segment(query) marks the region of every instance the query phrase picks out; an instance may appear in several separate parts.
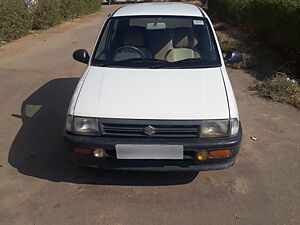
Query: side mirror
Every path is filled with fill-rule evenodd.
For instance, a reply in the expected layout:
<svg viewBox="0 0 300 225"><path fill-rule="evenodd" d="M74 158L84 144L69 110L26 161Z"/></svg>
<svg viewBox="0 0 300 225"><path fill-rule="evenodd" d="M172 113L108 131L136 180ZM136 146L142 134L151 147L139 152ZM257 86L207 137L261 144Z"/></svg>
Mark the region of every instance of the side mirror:
<svg viewBox="0 0 300 225"><path fill-rule="evenodd" d="M224 59L226 65L227 64L234 64L239 62L243 60L242 54L239 51L235 50L230 50L227 54Z"/></svg>
<svg viewBox="0 0 300 225"><path fill-rule="evenodd" d="M73 52L73 58L76 60L85 64L88 64L90 57L88 53L85 49L79 49Z"/></svg>

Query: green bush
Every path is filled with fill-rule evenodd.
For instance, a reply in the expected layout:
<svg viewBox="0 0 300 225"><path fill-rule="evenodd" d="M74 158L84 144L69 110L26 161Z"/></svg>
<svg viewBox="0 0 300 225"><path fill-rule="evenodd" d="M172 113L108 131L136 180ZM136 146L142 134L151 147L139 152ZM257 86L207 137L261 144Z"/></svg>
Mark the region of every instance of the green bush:
<svg viewBox="0 0 300 225"><path fill-rule="evenodd" d="M94 12L100 9L101 3L101 1L99 0L61 0L61 15L64 20L66 20L74 18L87 14Z"/></svg>
<svg viewBox="0 0 300 225"><path fill-rule="evenodd" d="M21 37L29 33L31 26L29 11L23 0L0 0L0 41L10 41Z"/></svg>
<svg viewBox="0 0 300 225"><path fill-rule="evenodd" d="M101 0L40 0L37 5L33 13L33 29L45 29L49 27L54 26L64 21L97 11L101 5Z"/></svg>
<svg viewBox="0 0 300 225"><path fill-rule="evenodd" d="M287 50L298 55L300 54L300 0L209 0L208 2L209 10L216 12L219 16L232 22L240 24L251 28L265 40L271 44Z"/></svg>
<svg viewBox="0 0 300 225"><path fill-rule="evenodd" d="M2 41L10 41L21 37L29 33L30 29L45 29L56 25L64 21L78 17L87 14L94 12L100 9L101 5L101 0L39 0L37 4L31 3L29 5L30 1L22 0L0 0L0 45Z"/></svg>
<svg viewBox="0 0 300 225"><path fill-rule="evenodd" d="M45 29L56 25L62 22L62 18L60 12L60 0L39 0L39 1L33 13L33 24L32 28L35 29Z"/></svg>
<svg viewBox="0 0 300 225"><path fill-rule="evenodd" d="M72 0L61 0L61 7L60 12L64 20L67 20L72 19L77 17L78 8L78 4L74 4L74 1ZM78 2L78 0L75 1Z"/></svg>

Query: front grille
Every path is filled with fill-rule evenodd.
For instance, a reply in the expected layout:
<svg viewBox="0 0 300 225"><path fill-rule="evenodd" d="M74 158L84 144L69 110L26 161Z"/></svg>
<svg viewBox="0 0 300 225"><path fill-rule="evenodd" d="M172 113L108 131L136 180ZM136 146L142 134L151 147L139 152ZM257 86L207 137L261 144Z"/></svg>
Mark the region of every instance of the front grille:
<svg viewBox="0 0 300 225"><path fill-rule="evenodd" d="M160 124L152 125L151 123L147 124L138 124L104 123L102 122L100 125L102 134L104 136L115 136L138 137L158 137L165 138L163 137L186 138L191 138L198 137L199 125L165 125ZM153 134L150 132L154 130L155 131ZM150 127L151 125L150 129L146 129Z"/></svg>

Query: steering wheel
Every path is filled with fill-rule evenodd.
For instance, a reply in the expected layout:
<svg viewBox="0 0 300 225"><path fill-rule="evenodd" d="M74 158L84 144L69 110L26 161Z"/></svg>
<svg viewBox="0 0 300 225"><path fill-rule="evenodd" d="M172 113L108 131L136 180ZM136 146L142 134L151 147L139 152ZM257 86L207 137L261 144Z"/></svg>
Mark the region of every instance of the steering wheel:
<svg viewBox="0 0 300 225"><path fill-rule="evenodd" d="M144 53L138 48L133 46L123 46L118 48L113 52L112 56L113 56L112 58L114 59L117 53L121 52L125 50L133 51L133 52L137 53L140 57L144 59L145 57Z"/></svg>

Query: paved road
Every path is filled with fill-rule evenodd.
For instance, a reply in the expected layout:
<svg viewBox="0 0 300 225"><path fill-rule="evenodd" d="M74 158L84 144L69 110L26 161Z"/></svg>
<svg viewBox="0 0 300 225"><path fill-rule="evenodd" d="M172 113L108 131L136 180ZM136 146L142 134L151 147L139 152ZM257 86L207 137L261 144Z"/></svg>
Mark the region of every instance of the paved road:
<svg viewBox="0 0 300 225"><path fill-rule="evenodd" d="M116 225L167 225L222 224L277 225L300 224L300 166L300 113L292 107L282 104L267 101L249 94L245 89L253 79L250 75L238 70L230 70L230 75L237 98L244 129L244 139L238 160L234 167L221 171L200 172L199 174L187 173L102 172L88 169L81 170L72 165L62 138L62 133L67 106L78 79L84 70L84 66L72 60L72 51L78 48L91 49L99 29L108 13L118 6L105 6L101 13L71 22L38 34L31 35L0 48L0 192L0 225L48 224L81 225L87 224ZM257 136L258 140L253 142L250 138L251 134Z"/></svg>

